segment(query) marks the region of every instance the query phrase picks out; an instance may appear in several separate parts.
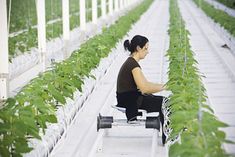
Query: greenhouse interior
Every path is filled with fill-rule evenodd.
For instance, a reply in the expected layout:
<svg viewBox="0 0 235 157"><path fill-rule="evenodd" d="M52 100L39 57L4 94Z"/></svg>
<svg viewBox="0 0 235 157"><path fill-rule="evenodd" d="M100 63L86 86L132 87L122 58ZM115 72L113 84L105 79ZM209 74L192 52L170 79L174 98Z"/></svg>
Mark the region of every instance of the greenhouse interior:
<svg viewBox="0 0 235 157"><path fill-rule="evenodd" d="M235 156L235 0L0 0L0 157L152 157L230 157Z"/></svg>

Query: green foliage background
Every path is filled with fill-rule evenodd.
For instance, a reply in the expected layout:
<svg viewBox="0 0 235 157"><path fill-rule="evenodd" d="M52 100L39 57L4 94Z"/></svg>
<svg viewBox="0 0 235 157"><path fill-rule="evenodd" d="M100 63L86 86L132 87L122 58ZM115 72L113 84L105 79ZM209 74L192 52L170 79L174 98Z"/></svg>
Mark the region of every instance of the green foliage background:
<svg viewBox="0 0 235 157"><path fill-rule="evenodd" d="M31 47L37 47L38 42L37 39L37 17L35 0L8 0L7 2L8 22L10 19L9 28L9 33L11 34L9 38L9 54L11 58L25 52L25 51L29 51ZM45 0L46 25L46 37L48 41L54 38L58 37L62 35L62 0ZM70 20L70 29L72 30L80 26L79 13L79 0L69 0ZM91 21L92 14L91 7L91 0L86 0L86 21ZM98 18L100 15L101 10L99 6L98 10ZM98 0L98 5L100 5L101 1L102 0Z"/></svg>
<svg viewBox="0 0 235 157"><path fill-rule="evenodd" d="M235 0L216 0L219 2L230 8L235 9Z"/></svg>
<svg viewBox="0 0 235 157"><path fill-rule="evenodd" d="M221 10L215 8L207 2L203 0L194 0L194 1L199 8L200 8L210 17L217 23L218 23L234 37L235 37L235 17L229 15L225 12Z"/></svg>
<svg viewBox="0 0 235 157"><path fill-rule="evenodd" d="M167 88L172 92L169 103L167 104L171 111L170 118L170 127L172 130L168 141L172 141L178 137L180 140L171 145L169 151L169 157L223 157L230 156L222 149L222 143L231 142L225 139L225 133L218 128L227 127L227 124L220 121L214 116L213 111L206 103L207 96L206 95L206 91L202 83L201 77L203 77L200 73L197 67L197 62L194 58L194 54L190 48L189 37L190 33L186 30L184 22L180 14L179 8L176 0L170 0L170 27L169 31L170 39L170 46L167 55L169 58L169 69L168 73L169 79L167 83Z"/></svg>
<svg viewBox="0 0 235 157"><path fill-rule="evenodd" d="M77 90L81 91L81 87L84 77L89 76L90 71L98 65L101 58L106 57L119 40L121 40L131 27L149 7L153 0L145 0L138 6L125 15L119 18L119 20L108 28L104 28L101 34L95 36L80 46L80 49L73 52L70 58L62 62L55 64L53 69L41 74L40 76L34 79L27 85L14 97L9 99L5 102L4 106L0 111L0 156L19 156L32 150L28 145L28 140L31 138L41 138L39 134L40 132L44 132L47 127L46 123L56 123L57 119L55 115L58 106L66 104L66 98L70 98L73 99L73 93Z"/></svg>

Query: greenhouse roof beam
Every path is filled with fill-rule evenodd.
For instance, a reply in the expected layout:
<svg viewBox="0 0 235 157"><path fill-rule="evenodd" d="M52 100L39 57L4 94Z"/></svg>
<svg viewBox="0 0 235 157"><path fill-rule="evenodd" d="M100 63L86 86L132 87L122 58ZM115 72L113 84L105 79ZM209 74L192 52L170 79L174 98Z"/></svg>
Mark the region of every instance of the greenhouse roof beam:
<svg viewBox="0 0 235 157"><path fill-rule="evenodd" d="M117 12L119 8L118 6L119 0L115 0L115 11Z"/></svg>
<svg viewBox="0 0 235 157"><path fill-rule="evenodd" d="M70 27L69 12L69 0L63 0L62 3L62 10L63 26L63 32L64 48L64 58L65 58L69 57L68 46L69 41L70 37Z"/></svg>
<svg viewBox="0 0 235 157"><path fill-rule="evenodd" d="M119 0L119 8L122 9L123 9L123 0Z"/></svg>
<svg viewBox="0 0 235 157"><path fill-rule="evenodd" d="M97 0L92 0L92 20L93 24L97 24Z"/></svg>
<svg viewBox="0 0 235 157"><path fill-rule="evenodd" d="M85 31L86 29L86 12L85 8L86 10L85 3L86 3L85 0L81 0L79 1L80 5L80 27L82 31Z"/></svg>
<svg viewBox="0 0 235 157"><path fill-rule="evenodd" d="M8 78L9 72L8 55L8 36L7 19L7 9L6 0L0 0L0 26L1 24L0 31L0 68L0 102L3 100L7 99L8 95Z"/></svg>
<svg viewBox="0 0 235 157"><path fill-rule="evenodd" d="M113 0L109 0L109 15L112 15L113 13Z"/></svg>
<svg viewBox="0 0 235 157"><path fill-rule="evenodd" d="M106 0L101 0L101 6L102 18L105 18L106 14Z"/></svg>
<svg viewBox="0 0 235 157"><path fill-rule="evenodd" d="M45 61L46 55L46 27L45 10L45 0L38 0L36 1L37 13L38 30L38 48L40 55L40 61L42 64L43 71L47 70L46 69Z"/></svg>

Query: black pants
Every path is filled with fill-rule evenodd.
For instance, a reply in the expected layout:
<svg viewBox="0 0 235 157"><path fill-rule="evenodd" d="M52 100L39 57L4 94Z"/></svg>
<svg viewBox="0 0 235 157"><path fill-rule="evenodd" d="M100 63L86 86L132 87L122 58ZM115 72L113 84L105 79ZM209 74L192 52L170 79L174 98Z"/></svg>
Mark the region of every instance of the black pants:
<svg viewBox="0 0 235 157"><path fill-rule="evenodd" d="M157 96L150 94L148 95L141 95L139 99L136 101L140 101L138 102L137 102L139 110L140 109L142 109L147 111L147 113L154 112L159 112L159 115L162 126L163 126L164 120L164 116L162 112L162 106L163 98L165 97L161 96Z"/></svg>

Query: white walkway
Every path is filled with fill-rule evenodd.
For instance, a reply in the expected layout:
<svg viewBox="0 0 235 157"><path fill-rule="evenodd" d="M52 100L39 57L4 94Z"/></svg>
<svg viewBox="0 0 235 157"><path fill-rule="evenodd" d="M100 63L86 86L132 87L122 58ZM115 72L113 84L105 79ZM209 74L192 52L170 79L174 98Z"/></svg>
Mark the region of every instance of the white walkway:
<svg viewBox="0 0 235 157"><path fill-rule="evenodd" d="M151 151L152 137L153 129L146 129L142 127L132 127L134 128L122 127L114 128L107 131L103 138L103 152L96 152L97 145L100 141L97 138L98 134L96 130L96 118L100 112L103 115L113 115L117 118L124 118L124 114L112 110L111 106L116 104L115 92L116 88L116 80L119 69L128 56L128 54L124 53L123 42L126 39L131 39L136 34L146 35L150 41L150 52L145 61L140 63L145 74L148 79L155 82L160 82L162 77L163 82L166 82L166 71L167 67L166 60L162 58L168 47L169 40L167 35L169 17L168 6L168 1L162 0L156 0L149 9L133 27L128 36L123 39L116 49L120 54L115 60L102 80L98 84L83 106L82 110L77 115L73 123L69 128L65 137L62 138L52 152L50 156L57 157L77 157L98 156L102 157L127 156L139 157L150 156ZM157 144L156 148L158 156L162 157L166 155L166 149L159 144Z"/></svg>
<svg viewBox="0 0 235 157"><path fill-rule="evenodd" d="M196 59L199 63L199 67L200 71L207 77L203 79L209 98L209 104L214 110L217 117L224 122L230 125L228 128L224 129L226 133L228 139L235 141L235 74L235 57L230 50L220 47L225 43L217 33L213 31L212 27L202 17L196 6L192 1L184 0L179 0L179 4L181 11L183 17L186 22L186 26L191 34L190 38L190 42L192 49L196 55ZM235 154L235 145L227 144L226 143L225 148L227 152Z"/></svg>

